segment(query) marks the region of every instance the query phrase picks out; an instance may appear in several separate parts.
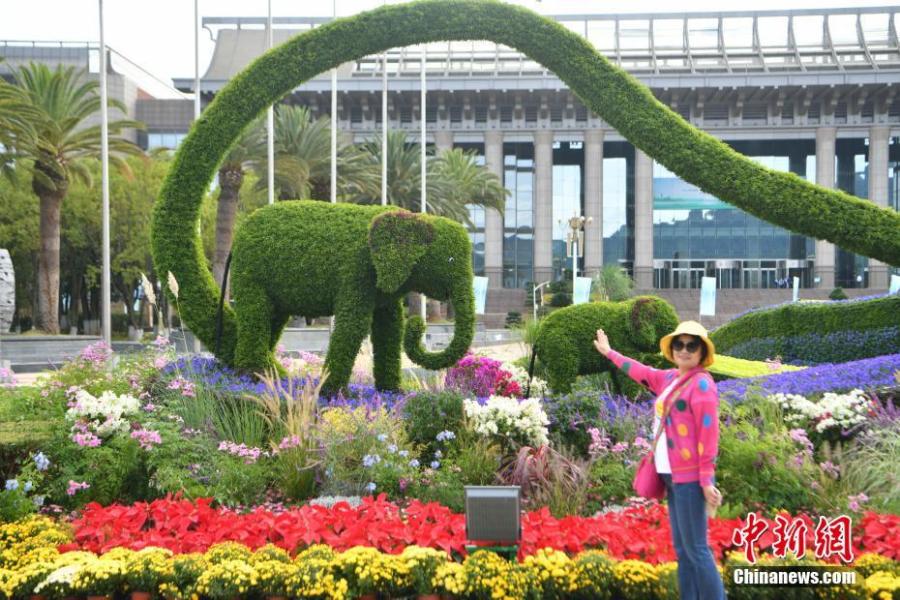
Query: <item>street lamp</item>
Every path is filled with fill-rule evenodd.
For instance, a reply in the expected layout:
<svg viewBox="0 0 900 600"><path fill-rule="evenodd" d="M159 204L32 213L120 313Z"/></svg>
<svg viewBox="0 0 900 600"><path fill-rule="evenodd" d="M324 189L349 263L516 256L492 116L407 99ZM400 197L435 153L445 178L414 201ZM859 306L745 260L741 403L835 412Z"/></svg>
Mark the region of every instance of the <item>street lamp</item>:
<svg viewBox="0 0 900 600"><path fill-rule="evenodd" d="M572 290L574 303L575 286L577 275L577 259L584 254L584 229L585 225L592 222L592 217L574 216L568 219L568 223L569 231L566 236L566 242L567 256L572 256L572 280L573 286ZM563 224L562 219L558 223Z"/></svg>

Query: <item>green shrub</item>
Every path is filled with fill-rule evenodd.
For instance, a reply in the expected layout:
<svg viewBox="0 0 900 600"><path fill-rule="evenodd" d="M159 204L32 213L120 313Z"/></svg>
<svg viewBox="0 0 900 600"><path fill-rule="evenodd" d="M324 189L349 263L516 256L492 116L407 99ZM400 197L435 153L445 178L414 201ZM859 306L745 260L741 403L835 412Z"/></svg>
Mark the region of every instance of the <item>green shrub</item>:
<svg viewBox="0 0 900 600"><path fill-rule="evenodd" d="M602 327L608 336L612 347L623 354L639 360L643 354L659 354L659 340L678 326L678 316L671 304L661 298L650 296L640 296L624 302L592 302L569 307L555 311L542 320L535 344L537 354L546 367L550 388L558 392L567 392L578 375L616 371L612 362L597 352L593 344L596 330Z"/></svg>
<svg viewBox="0 0 900 600"><path fill-rule="evenodd" d="M716 484L723 493L723 504L719 512L720 516L729 517L744 516L748 511L759 510L770 513L783 509L792 514L805 511L815 514L828 507L825 499L809 483L818 479L819 470L809 456L799 460L804 448L790 437L778 407L764 398L754 394L749 394L740 405L719 404L724 425L720 429L720 434L716 473Z"/></svg>
<svg viewBox="0 0 900 600"><path fill-rule="evenodd" d="M847 300L849 298L845 292L842 287L836 287L829 295L829 299L833 301Z"/></svg>
<svg viewBox="0 0 900 600"><path fill-rule="evenodd" d="M317 431L318 441L322 449L322 466L325 476L322 493L326 495L360 495L368 493L367 485L374 482L377 492L386 492L394 498L400 494L400 479L404 477L411 478L409 462L415 455L414 448L408 441L401 417L382 408L370 410L365 407L351 408L326 408L321 414ZM378 458L372 460L372 464L366 465L366 456Z"/></svg>
<svg viewBox="0 0 900 600"><path fill-rule="evenodd" d="M144 459L145 451L141 450L137 442L123 435L116 435L103 441L102 445L95 447L81 447L70 441L70 423L64 422L54 433L53 439L47 443L45 453L52 461L47 480L48 499L67 508L77 508L89 502L97 502L104 505L116 502L129 503L150 498L154 495L149 488L149 475ZM70 481L86 483L90 486L71 495L67 493Z"/></svg>
<svg viewBox="0 0 900 600"><path fill-rule="evenodd" d="M515 311L509 311L506 316L505 325L506 329L512 329L520 327L523 324L521 312Z"/></svg>
<svg viewBox="0 0 900 600"><path fill-rule="evenodd" d="M438 447L437 434L443 431L451 431L456 435L462 430L464 421L463 403L464 395L454 391L442 391L438 392L420 391L412 395L405 401L402 412L406 432L410 442L419 448L421 456L432 454Z"/></svg>
<svg viewBox="0 0 900 600"><path fill-rule="evenodd" d="M570 306L572 303L572 298L571 294L564 292L554 292L548 305L555 308Z"/></svg>
<svg viewBox="0 0 900 600"><path fill-rule="evenodd" d="M711 335L718 352L746 359L761 360L779 355L786 361L828 362L835 358L842 358L840 362L871 357L887 353L897 346L900 334L900 296L894 295L865 300L829 303L791 303L746 314L715 330ZM831 357L835 352L840 352L841 357ZM830 342L822 342L827 335Z"/></svg>
<svg viewBox="0 0 900 600"><path fill-rule="evenodd" d="M436 501L456 512L465 512L465 485L494 485L500 464L501 456L499 448L488 440L463 429L449 447L439 469L435 470L427 469L418 474L406 492L408 496L417 498L424 502Z"/></svg>

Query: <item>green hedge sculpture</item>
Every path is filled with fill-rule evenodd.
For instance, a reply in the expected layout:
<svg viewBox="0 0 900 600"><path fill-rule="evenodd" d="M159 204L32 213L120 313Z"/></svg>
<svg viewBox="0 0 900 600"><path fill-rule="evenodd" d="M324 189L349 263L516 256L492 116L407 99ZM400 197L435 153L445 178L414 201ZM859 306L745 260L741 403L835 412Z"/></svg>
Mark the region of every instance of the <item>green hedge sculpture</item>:
<svg viewBox="0 0 900 600"><path fill-rule="evenodd" d="M206 266L196 229L201 201L228 150L252 120L303 82L339 65L392 48L445 40L488 40L513 47L550 69L592 110L640 149L690 183L758 217L801 234L834 242L845 249L900 266L900 214L839 191L818 187L793 174L770 170L734 151L725 144L694 127L655 98L647 87L600 55L587 40L554 21L523 8L488 0L426 0L389 6L334 21L297 36L261 56L222 89L194 125L178 151L155 208L152 229L152 249L157 273L173 272L181 286L179 302L183 320L208 347L214 347L218 288ZM226 307L220 360L233 364L237 337L234 311Z"/></svg>
<svg viewBox="0 0 900 600"><path fill-rule="evenodd" d="M710 335L718 351L746 359L761 360L779 355L786 361L799 360L805 362L842 362L887 354L900 351L900 294L864 300L837 302L797 302L755 311L739 317L713 331Z"/></svg>
<svg viewBox="0 0 900 600"><path fill-rule="evenodd" d="M346 385L363 339L371 333L374 356L374 374L378 389L399 389L404 321L402 299L409 291L421 292L434 299L451 300L456 316L454 337L445 351L428 354L419 344L424 324L418 316L410 321L404 345L409 358L431 370L449 367L464 355L474 335L474 304L471 244L464 226L445 218L412 213L392 207L324 203L316 201L289 201L262 208L251 214L236 232L232 253L232 287L237 324L237 342L233 365L253 373L274 366L273 350L287 321L293 314L308 317L335 316L335 325L325 363L329 376L325 387L332 392Z"/></svg>
<svg viewBox="0 0 900 600"><path fill-rule="evenodd" d="M577 376L605 372L614 373L616 369L612 362L597 352L593 344L596 330L602 327L607 334L612 347L623 354L636 358L648 354L659 354L659 340L677 327L679 321L675 309L664 299L653 296L639 296L622 302L595 302L580 304L556 310L543 320L534 343L534 351L545 368L549 386L557 393L568 393Z"/></svg>

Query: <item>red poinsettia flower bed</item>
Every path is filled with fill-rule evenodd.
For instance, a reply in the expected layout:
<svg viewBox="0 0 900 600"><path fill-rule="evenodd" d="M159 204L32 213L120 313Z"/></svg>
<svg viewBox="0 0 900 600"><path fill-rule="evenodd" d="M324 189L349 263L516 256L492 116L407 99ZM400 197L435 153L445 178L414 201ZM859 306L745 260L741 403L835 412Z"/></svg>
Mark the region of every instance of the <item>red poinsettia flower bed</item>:
<svg viewBox="0 0 900 600"><path fill-rule="evenodd" d="M73 523L74 541L60 549L65 550L83 549L101 553L116 547L138 549L149 546L165 547L177 553L202 552L215 543L235 540L255 549L270 542L292 552L315 543L327 544L340 551L356 546L370 546L389 553L399 553L405 546L416 545L442 549L450 553L465 555L465 516L436 503L424 504L415 500L402 509L381 495L376 498L365 498L357 508L341 502L330 508L308 505L277 513L262 509L243 514L211 507L211 500L192 501L170 498L127 506L89 504ZM545 509L523 514L520 558L532 554L541 548L550 547L572 553L591 548L604 548L617 559L639 559L653 564L675 559L666 508L656 503L588 518L571 515L557 520ZM874 552L895 559L900 558L900 516L866 513L853 532L855 553ZM742 519L711 519L710 524L710 544L717 557L723 557L725 551L735 549L731 536L743 525ZM756 545L761 551L770 548L774 540L772 520L765 519L769 528ZM805 521L814 528L812 518L804 516Z"/></svg>

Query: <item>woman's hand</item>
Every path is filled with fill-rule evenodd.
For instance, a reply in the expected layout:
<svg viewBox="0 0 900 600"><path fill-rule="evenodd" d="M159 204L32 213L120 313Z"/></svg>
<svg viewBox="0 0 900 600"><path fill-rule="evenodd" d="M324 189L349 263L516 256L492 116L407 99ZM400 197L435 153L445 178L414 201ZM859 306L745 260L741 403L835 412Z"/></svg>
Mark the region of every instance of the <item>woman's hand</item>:
<svg viewBox="0 0 900 600"><path fill-rule="evenodd" d="M716 508L722 505L722 493L713 485L701 487L702 488L706 503L712 507Z"/></svg>
<svg viewBox="0 0 900 600"><path fill-rule="evenodd" d="M604 356L606 356L611 350L607 335L605 333L601 328L596 331L596 338L593 343L598 352Z"/></svg>

